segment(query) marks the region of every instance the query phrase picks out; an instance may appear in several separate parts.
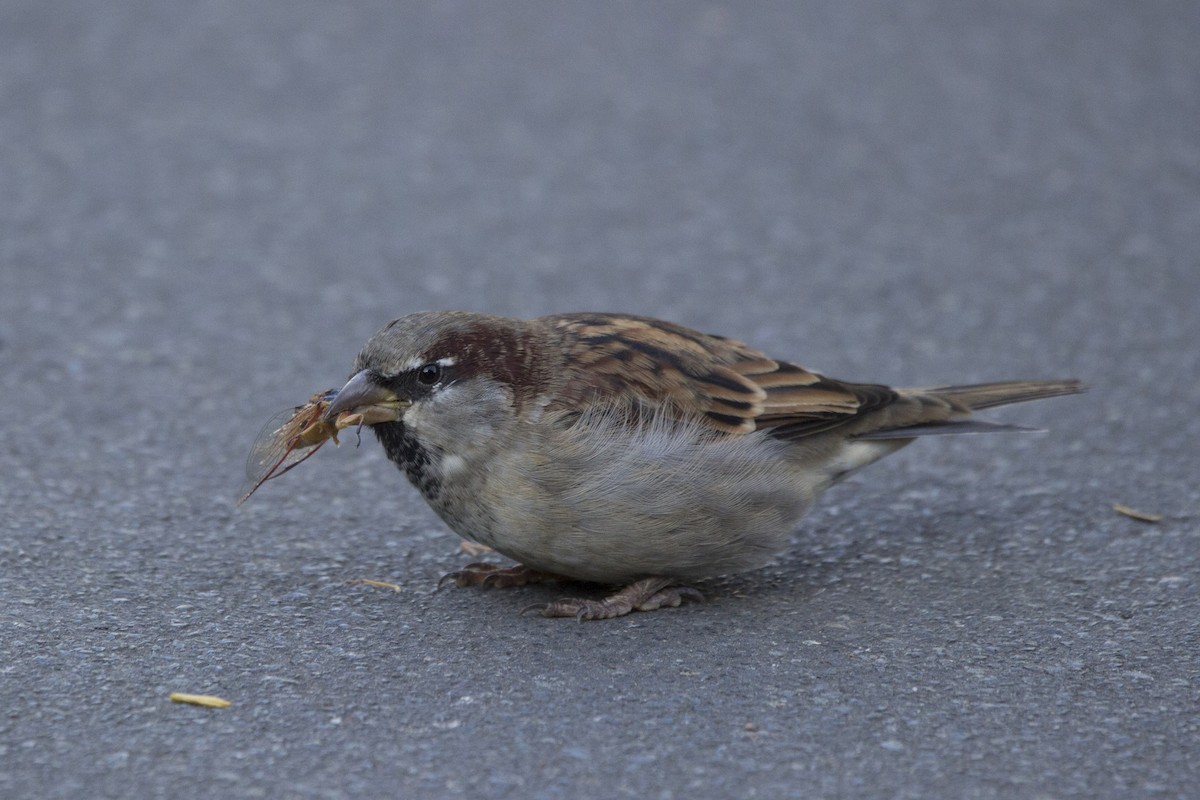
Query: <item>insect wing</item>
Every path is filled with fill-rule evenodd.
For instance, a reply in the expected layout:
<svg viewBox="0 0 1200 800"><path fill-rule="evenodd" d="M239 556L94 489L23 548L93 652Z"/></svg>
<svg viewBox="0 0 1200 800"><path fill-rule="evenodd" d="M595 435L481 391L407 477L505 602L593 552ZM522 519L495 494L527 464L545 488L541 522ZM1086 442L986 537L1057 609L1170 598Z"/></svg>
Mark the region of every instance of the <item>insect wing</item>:
<svg viewBox="0 0 1200 800"><path fill-rule="evenodd" d="M266 423L257 437L247 458L245 483L237 504L241 505L264 483L285 473L316 453L328 438L322 438L307 444L301 443L300 434L319 421L333 391L315 395L307 404L275 414Z"/></svg>

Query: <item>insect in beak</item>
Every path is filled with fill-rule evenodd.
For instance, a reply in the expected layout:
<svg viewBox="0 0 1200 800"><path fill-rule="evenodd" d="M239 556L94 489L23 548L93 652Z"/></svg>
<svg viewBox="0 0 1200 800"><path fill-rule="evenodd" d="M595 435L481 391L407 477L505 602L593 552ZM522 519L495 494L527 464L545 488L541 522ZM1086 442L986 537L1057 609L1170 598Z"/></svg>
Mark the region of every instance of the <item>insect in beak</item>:
<svg viewBox="0 0 1200 800"><path fill-rule="evenodd" d="M338 445L338 431L364 424L363 414L343 413L330 418L326 413L337 392L331 389L314 395L305 404L272 416L264 426L251 448L246 467L247 479L236 505L241 505L264 483L285 473L316 453L325 442L331 439Z"/></svg>

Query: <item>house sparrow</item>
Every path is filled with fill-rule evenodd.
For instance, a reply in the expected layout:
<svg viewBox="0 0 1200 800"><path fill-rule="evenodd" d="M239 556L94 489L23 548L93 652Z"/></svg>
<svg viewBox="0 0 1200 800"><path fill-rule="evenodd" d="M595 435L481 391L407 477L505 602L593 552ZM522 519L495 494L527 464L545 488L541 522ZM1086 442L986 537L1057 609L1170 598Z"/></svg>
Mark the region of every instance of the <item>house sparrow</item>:
<svg viewBox="0 0 1200 800"><path fill-rule="evenodd" d="M563 314L523 320L463 312L423 312L396 319L370 338L356 359L353 375L329 403L323 419L332 424L348 415L371 427L387 453L451 529L518 562L514 567L475 563L442 578L460 585L506 586L571 579L625 587L603 600L568 598L533 607L545 616L599 619L679 604L700 594L680 582L759 568L784 547L793 528L823 490L922 435L1025 429L974 420L972 410L1083 391L1078 380L1008 382L909 390L837 381L770 357L739 342L652 318L600 313Z"/></svg>

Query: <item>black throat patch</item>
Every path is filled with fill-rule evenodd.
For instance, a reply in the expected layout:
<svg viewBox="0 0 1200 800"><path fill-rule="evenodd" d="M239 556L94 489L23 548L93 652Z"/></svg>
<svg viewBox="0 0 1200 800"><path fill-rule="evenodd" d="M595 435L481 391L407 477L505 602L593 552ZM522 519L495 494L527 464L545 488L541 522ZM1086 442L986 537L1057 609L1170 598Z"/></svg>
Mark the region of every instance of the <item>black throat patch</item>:
<svg viewBox="0 0 1200 800"><path fill-rule="evenodd" d="M373 430L390 460L403 470L409 480L422 494L428 502L435 503L441 495L440 471L429 451L420 444L415 436L401 422L391 422L374 425Z"/></svg>

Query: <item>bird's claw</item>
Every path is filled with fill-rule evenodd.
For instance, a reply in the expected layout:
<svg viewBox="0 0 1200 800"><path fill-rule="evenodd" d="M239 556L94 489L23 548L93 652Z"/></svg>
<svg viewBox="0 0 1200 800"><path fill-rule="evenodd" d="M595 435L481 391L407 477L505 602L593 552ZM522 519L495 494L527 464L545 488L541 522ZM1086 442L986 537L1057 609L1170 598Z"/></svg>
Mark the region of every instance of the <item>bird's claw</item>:
<svg viewBox="0 0 1200 800"><path fill-rule="evenodd" d="M477 562L466 565L462 569L446 574L438 582L436 590L440 590L452 581L457 587L508 588L540 583L557 582L563 580L561 577L541 572L520 564L507 567L502 565L488 562Z"/></svg>
<svg viewBox="0 0 1200 800"><path fill-rule="evenodd" d="M525 607L520 614L537 611L544 617L573 617L578 621L608 619L626 615L634 611L651 611L666 607L679 607L684 601L703 602L704 597L698 590L687 586L668 586L668 579L652 578L637 582L606 598L599 600L580 598L562 598L551 603L535 604Z"/></svg>

